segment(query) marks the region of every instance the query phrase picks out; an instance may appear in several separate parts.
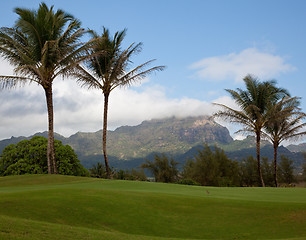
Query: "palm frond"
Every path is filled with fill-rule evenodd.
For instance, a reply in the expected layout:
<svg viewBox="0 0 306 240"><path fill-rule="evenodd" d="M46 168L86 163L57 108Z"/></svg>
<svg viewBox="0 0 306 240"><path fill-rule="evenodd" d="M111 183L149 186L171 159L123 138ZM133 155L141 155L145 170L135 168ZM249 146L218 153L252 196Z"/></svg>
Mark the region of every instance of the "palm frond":
<svg viewBox="0 0 306 240"><path fill-rule="evenodd" d="M221 118L229 121L232 123L234 123L246 126L249 128L254 128L255 126L253 120L246 114L242 111L239 111L231 108L223 104L213 103L213 104L222 108L224 109L213 114L213 117L216 118Z"/></svg>
<svg viewBox="0 0 306 240"><path fill-rule="evenodd" d="M4 27L0 29L0 51L2 56L7 60L14 66L19 66L23 64L25 62L28 64L35 64L37 60L33 59L32 48L30 44L22 33L15 28L4 28Z"/></svg>
<svg viewBox="0 0 306 240"><path fill-rule="evenodd" d="M144 68L149 64L155 60L151 60L133 69L129 72L125 74L114 83L112 89L113 89L119 86L129 86L136 82L141 80L153 72L162 71L167 67L165 66L157 66L144 70L142 69Z"/></svg>
<svg viewBox="0 0 306 240"><path fill-rule="evenodd" d="M78 84L80 84L82 88L83 87L90 89L102 89L103 91L103 86L99 80L99 76L95 76L91 73L86 70L86 69L79 65L77 65L75 69L74 67L74 73L71 74L72 76L76 78Z"/></svg>
<svg viewBox="0 0 306 240"><path fill-rule="evenodd" d="M306 125L306 123L301 122L306 118L306 114L302 112L299 107L300 103L300 98L296 97L291 97L287 96L276 102L271 106L268 112L268 118L270 120L266 123L265 128L266 135L268 135L271 142L275 144L279 145L282 141L290 139L296 139L304 135L305 135L305 131L301 131Z"/></svg>
<svg viewBox="0 0 306 240"><path fill-rule="evenodd" d="M36 82L36 80L34 79L30 79L26 77L10 76L0 76L0 89L15 89L13 88L21 87L25 85L30 81Z"/></svg>

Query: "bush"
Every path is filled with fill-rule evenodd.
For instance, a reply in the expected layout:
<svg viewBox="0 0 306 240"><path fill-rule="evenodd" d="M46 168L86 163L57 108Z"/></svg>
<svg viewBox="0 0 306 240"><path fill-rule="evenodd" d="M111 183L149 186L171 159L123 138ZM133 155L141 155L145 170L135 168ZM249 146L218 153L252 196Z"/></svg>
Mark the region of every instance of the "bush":
<svg viewBox="0 0 306 240"><path fill-rule="evenodd" d="M25 140L21 141L15 145L11 144L4 149L1 155L0 164L0 175L4 176L9 175L36 174L44 174L48 172L47 161L47 144L48 140L45 138L40 136L36 136L29 140ZM54 143L55 147L55 155L58 173L64 175L87 176L89 175L87 170L81 165L73 149L68 145L63 145L61 141L55 139Z"/></svg>
<svg viewBox="0 0 306 240"><path fill-rule="evenodd" d="M294 169L293 165L293 161L282 155L281 158L281 160L279 164L278 173L279 182L282 183L288 184L288 185L296 181L293 171Z"/></svg>
<svg viewBox="0 0 306 240"><path fill-rule="evenodd" d="M141 168L146 168L150 171L151 171L154 176L156 182L158 182L173 183L177 181L179 172L177 168L178 162L175 162L174 159L168 159L168 157L164 154L159 155L155 154L154 159L152 162L148 160L145 161L147 162L143 164L142 163Z"/></svg>
<svg viewBox="0 0 306 240"><path fill-rule="evenodd" d="M201 185L197 182L191 179L183 179L179 181L178 180L177 184L190 185L194 185L199 186Z"/></svg>
<svg viewBox="0 0 306 240"><path fill-rule="evenodd" d="M138 171L134 169L131 169L131 171L127 170L121 170L123 169L118 170L111 168L113 179L128 180L141 181L145 181L148 179L147 178L143 170L144 169L142 169ZM89 169L91 178L92 177L101 178L107 178L106 169L104 164L99 162L95 165L92 165L94 166L90 169Z"/></svg>
<svg viewBox="0 0 306 240"><path fill-rule="evenodd" d="M242 162L239 163L240 169L240 176L241 186L246 186L250 187L255 186L259 186L260 184L258 180L257 164L257 160L252 156L250 156L246 159L243 159Z"/></svg>
<svg viewBox="0 0 306 240"><path fill-rule="evenodd" d="M201 185L206 186L240 186L239 170L237 162L231 160L225 155L224 151L219 149L215 146L215 151L213 151L206 145L203 150L199 150L197 154L194 156L194 160L188 160L184 166L182 176L186 179L191 179Z"/></svg>
<svg viewBox="0 0 306 240"><path fill-rule="evenodd" d="M119 169L121 170L116 171L114 175L114 179L128 180L139 181L146 181L147 179L147 178L145 174L143 169L139 170L133 169L129 170L131 171L127 170L123 170Z"/></svg>

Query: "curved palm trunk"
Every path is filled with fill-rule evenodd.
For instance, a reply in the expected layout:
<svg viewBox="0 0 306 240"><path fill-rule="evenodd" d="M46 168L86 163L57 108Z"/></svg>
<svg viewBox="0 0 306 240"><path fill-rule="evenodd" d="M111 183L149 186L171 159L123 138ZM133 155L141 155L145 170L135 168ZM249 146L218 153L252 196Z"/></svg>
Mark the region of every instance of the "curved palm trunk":
<svg viewBox="0 0 306 240"><path fill-rule="evenodd" d="M277 170L277 152L278 146L275 142L274 144L274 177L275 187L278 187Z"/></svg>
<svg viewBox="0 0 306 240"><path fill-rule="evenodd" d="M266 187L265 186L263 178L261 169L260 154L260 132L258 133L257 131L256 136L256 144L257 158L257 162L258 176L262 187Z"/></svg>
<svg viewBox="0 0 306 240"><path fill-rule="evenodd" d="M52 86L51 86L44 88L46 97L48 114L48 139L47 152L48 170L48 174L56 174L58 173L56 165L55 157L54 142L54 130L53 111L53 101L52 90Z"/></svg>
<svg viewBox="0 0 306 240"><path fill-rule="evenodd" d="M108 180L109 179L113 178L112 177L111 171L109 165L109 161L108 161L106 145L107 141L107 119L108 109L109 93L105 94L104 95L104 106L103 123L103 153L105 162L105 166Z"/></svg>

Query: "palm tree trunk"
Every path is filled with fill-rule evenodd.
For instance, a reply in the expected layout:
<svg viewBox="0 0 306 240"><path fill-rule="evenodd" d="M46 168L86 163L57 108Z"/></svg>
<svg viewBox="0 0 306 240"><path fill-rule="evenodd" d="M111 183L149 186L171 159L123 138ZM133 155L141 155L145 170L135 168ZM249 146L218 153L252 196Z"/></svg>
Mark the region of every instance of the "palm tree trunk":
<svg viewBox="0 0 306 240"><path fill-rule="evenodd" d="M263 178L261 169L260 154L260 132L257 132L256 135L256 144L257 158L257 162L258 174L259 180L261 184L262 187L266 187L265 186Z"/></svg>
<svg viewBox="0 0 306 240"><path fill-rule="evenodd" d="M48 139L47 152L48 170L48 174L56 174L58 173L57 170L55 158L54 141L54 130L53 111L53 103L52 88L52 84L51 86L44 88L46 97L48 114Z"/></svg>
<svg viewBox="0 0 306 240"><path fill-rule="evenodd" d="M107 119L108 109L109 93L105 94L104 95L104 106L103 123L103 153L105 162L105 166L108 180L109 179L113 178L112 177L111 171L109 165L109 161L108 161L106 145L107 141Z"/></svg>
<svg viewBox="0 0 306 240"><path fill-rule="evenodd" d="M278 145L276 144L274 144L274 175L275 187L278 187L277 170L277 153Z"/></svg>

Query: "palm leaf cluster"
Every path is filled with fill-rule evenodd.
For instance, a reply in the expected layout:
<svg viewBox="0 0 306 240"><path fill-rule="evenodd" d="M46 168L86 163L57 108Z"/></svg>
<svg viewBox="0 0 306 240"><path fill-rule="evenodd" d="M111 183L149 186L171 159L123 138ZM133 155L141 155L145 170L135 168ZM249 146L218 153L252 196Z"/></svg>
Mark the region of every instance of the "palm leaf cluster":
<svg viewBox="0 0 306 240"><path fill-rule="evenodd" d="M276 87L276 81L269 81L261 82L253 76L249 75L244 78L246 90L239 89L235 90L226 89L239 108L240 109L234 109L223 104L215 104L223 108L213 116L222 118L236 124L243 126L237 133L250 133L256 135L257 160L258 178L262 186L265 186L262 176L260 154L260 142L263 136L269 138L273 144L276 153L280 143L284 140L305 135L305 132L299 132L306 125L300 122L306 115L297 107L301 104L296 97L291 97L285 89ZM274 160L275 168L275 183L277 187L276 172L276 159Z"/></svg>
<svg viewBox="0 0 306 240"><path fill-rule="evenodd" d="M121 50L121 44L126 34L126 29L120 32L115 33L114 37L111 37L108 29L104 28L101 36L94 32L91 32L92 38L97 40L94 45L89 51L89 55L94 56L86 60L86 66L78 66L77 70L74 74L80 84L84 87L102 89L104 94L109 94L111 91L120 86L128 86L135 82L142 79L152 72L163 70L165 66L159 66L148 68L148 66L155 60L150 60L136 67L130 68L132 64L131 57L132 57L142 51L142 43L132 43L127 49Z"/></svg>
<svg viewBox="0 0 306 240"><path fill-rule="evenodd" d="M2 77L1 88L11 88L26 81L33 81L41 85L45 88L48 88L56 77L65 74L73 62L78 61L84 52L84 45L79 41L81 36L85 33L84 29L80 28L80 21L74 18L70 15L61 10L54 12L53 7L49 9L45 3L42 3L37 11L25 9L16 8L15 12L20 16L13 28L3 27L0 30L0 45L1 55L13 65L18 76L10 76ZM68 24L67 29L63 28Z"/></svg>

